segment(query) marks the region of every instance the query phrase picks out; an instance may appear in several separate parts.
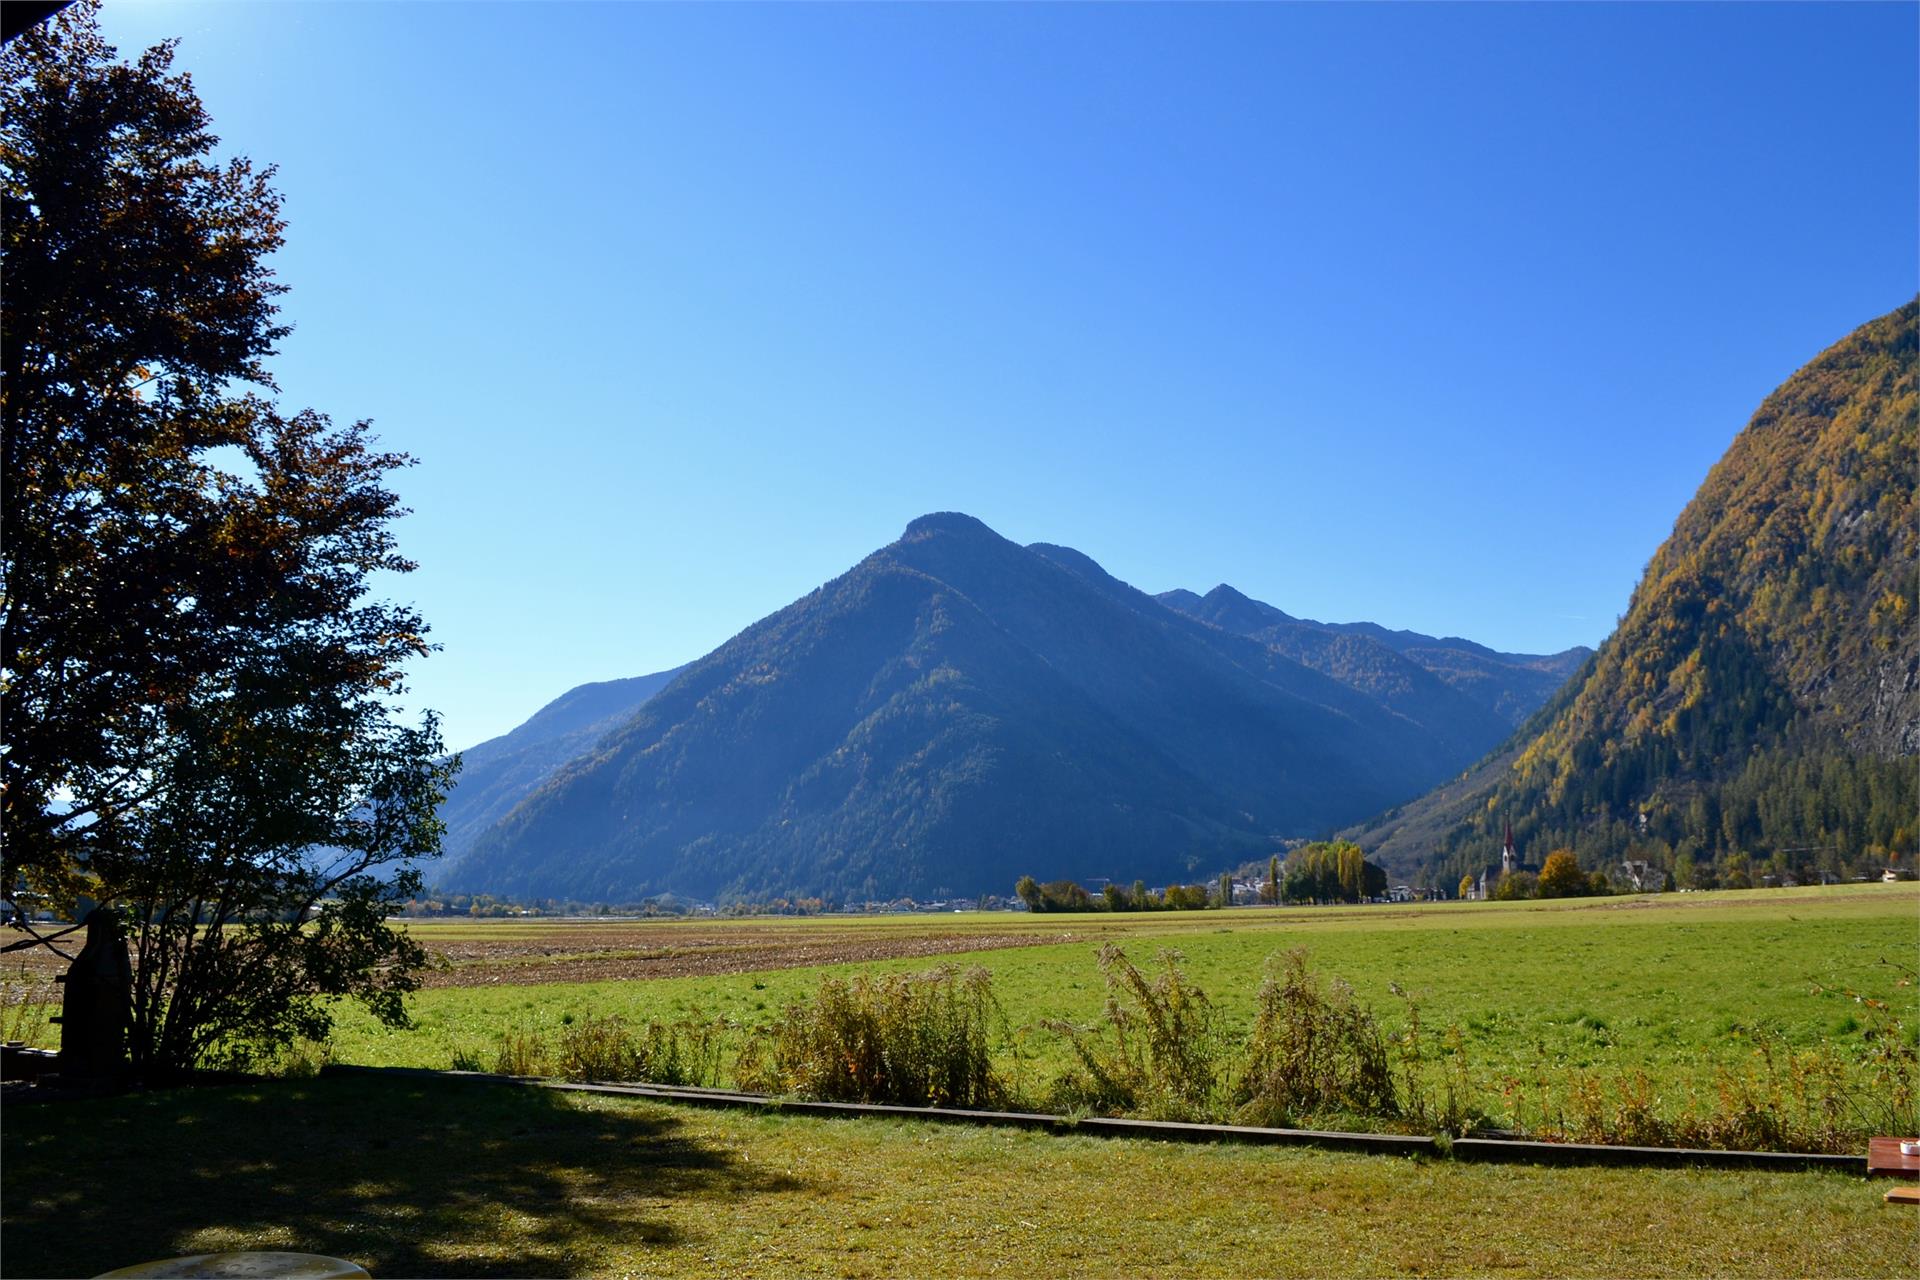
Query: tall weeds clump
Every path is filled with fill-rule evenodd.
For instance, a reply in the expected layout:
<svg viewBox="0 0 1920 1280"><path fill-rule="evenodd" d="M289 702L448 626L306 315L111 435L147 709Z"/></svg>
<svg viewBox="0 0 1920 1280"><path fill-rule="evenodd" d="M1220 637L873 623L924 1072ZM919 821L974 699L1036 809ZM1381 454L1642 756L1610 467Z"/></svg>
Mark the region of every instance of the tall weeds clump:
<svg viewBox="0 0 1920 1280"><path fill-rule="evenodd" d="M653 1020L637 1031L618 1015L603 1017L591 1015L562 1027L552 1058L553 1068L564 1078L583 1081L627 1081L679 1086L716 1084L720 1073L725 1023L687 1020L669 1023Z"/></svg>
<svg viewBox="0 0 1920 1280"><path fill-rule="evenodd" d="M1449 1024L1438 1048L1439 1086L1436 1092L1425 1069L1430 1055L1417 1001L1397 983L1389 983L1390 990L1407 1004L1407 1020L1403 1030L1388 1037L1396 1048L1401 1072L1400 1117L1411 1127L1460 1137L1488 1121L1469 1073L1464 1038L1457 1024Z"/></svg>
<svg viewBox="0 0 1920 1280"><path fill-rule="evenodd" d="M1180 952L1165 949L1157 954L1163 971L1150 979L1115 944L1105 944L1098 956L1108 991L1102 1022L1088 1029L1054 1019L1042 1025L1068 1039L1079 1065L1054 1082L1047 1095L1049 1105L1068 1112L1131 1113L1154 1119L1207 1121L1220 1113L1227 1055L1215 1009L1205 992L1186 978L1180 967Z"/></svg>
<svg viewBox="0 0 1920 1280"><path fill-rule="evenodd" d="M51 1017L59 1001L58 988L49 976L23 964L14 966L0 976L0 1041L45 1046L50 1040Z"/></svg>
<svg viewBox="0 0 1920 1280"><path fill-rule="evenodd" d="M1519 1127L1540 1139L1607 1144L1857 1154L1865 1138L1876 1132L1913 1132L1917 1118L1913 1110L1916 1056L1896 1019L1889 1019L1888 1035L1870 1039L1865 1061L1852 1061L1828 1044L1795 1051L1778 1032L1766 1027L1734 1027L1733 1036L1752 1044L1744 1064L1717 1068L1711 1086L1704 1091L1689 1082L1679 1098L1667 1097L1647 1071L1637 1069L1614 1074L1576 1073L1565 1079L1563 1094L1550 1087L1555 1071L1543 1068L1537 1081L1539 1100L1529 1108L1524 1083L1508 1077L1506 1094L1519 1102Z"/></svg>
<svg viewBox="0 0 1920 1280"><path fill-rule="evenodd" d="M1920 1029L1907 1027L1894 1012L1891 1000L1872 997L1850 989L1835 993L1815 983L1815 995L1840 995L1858 1006L1864 1019L1862 1034L1866 1048L1861 1064L1868 1085L1852 1093L1857 1119L1867 1132L1886 1134L1920 1134ZM1894 971L1893 989L1911 988L1920 977L1915 968L1882 959L1881 966Z"/></svg>
<svg viewBox="0 0 1920 1280"><path fill-rule="evenodd" d="M330 1041L299 1037L278 1050L266 1063L266 1073L288 1079L310 1079L318 1076L333 1060L333 1050Z"/></svg>
<svg viewBox="0 0 1920 1280"><path fill-rule="evenodd" d="M502 1034L500 1047L494 1061L493 1070L499 1074L520 1077L542 1077L552 1073L550 1051L544 1037L537 1032L529 1030L510 1030Z"/></svg>
<svg viewBox="0 0 1920 1280"><path fill-rule="evenodd" d="M921 1106L976 1107L1000 1105L1009 1093L991 1064L990 1039L994 1024L1005 1024L986 970L946 966L923 973L823 979L812 1002L788 1006L778 1021L744 1049L734 1071L741 1088L828 1101L878 1102Z"/></svg>
<svg viewBox="0 0 1920 1280"><path fill-rule="evenodd" d="M1343 1114L1376 1118L1398 1118L1404 1113L1389 1043L1368 1007L1357 1002L1350 986L1336 978L1330 984L1308 969L1306 951L1295 947L1273 963L1256 996L1256 1020L1233 1091L1237 1122L1285 1127L1311 1117Z"/></svg>

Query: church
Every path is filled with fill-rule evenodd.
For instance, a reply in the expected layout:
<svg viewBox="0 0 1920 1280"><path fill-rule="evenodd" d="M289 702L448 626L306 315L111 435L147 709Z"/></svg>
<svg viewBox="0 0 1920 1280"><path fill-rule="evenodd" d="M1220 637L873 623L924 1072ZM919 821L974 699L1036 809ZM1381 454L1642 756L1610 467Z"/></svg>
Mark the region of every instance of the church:
<svg viewBox="0 0 1920 1280"><path fill-rule="evenodd" d="M1503 821L1504 838L1500 861L1497 866L1490 864L1483 868L1478 878L1473 896L1477 900L1488 900L1492 890L1502 878L1523 868L1514 844L1510 819Z"/></svg>

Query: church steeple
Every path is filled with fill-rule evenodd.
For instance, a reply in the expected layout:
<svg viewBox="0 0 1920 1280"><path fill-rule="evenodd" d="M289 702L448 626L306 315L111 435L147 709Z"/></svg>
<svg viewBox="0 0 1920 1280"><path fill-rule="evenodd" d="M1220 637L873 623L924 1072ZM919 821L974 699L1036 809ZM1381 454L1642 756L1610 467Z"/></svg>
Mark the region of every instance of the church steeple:
<svg viewBox="0 0 1920 1280"><path fill-rule="evenodd" d="M1504 821L1504 837L1502 855L1502 875L1509 874L1518 869L1518 859L1514 846L1510 818Z"/></svg>

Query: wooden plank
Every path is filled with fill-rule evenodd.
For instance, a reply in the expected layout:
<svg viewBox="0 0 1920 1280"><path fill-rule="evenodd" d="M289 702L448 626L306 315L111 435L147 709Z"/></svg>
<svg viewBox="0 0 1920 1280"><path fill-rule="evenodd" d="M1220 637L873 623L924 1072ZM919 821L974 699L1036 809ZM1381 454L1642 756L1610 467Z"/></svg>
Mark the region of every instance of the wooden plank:
<svg viewBox="0 0 1920 1280"><path fill-rule="evenodd" d="M1601 1144L1567 1143L1526 1140L1460 1138L1450 1144L1455 1159L1474 1161L1568 1165L1800 1169L1823 1168L1857 1174L1859 1157L1816 1153L1653 1147Z"/></svg>
<svg viewBox="0 0 1920 1280"><path fill-rule="evenodd" d="M1904 1178L1920 1178L1920 1155L1905 1155L1900 1151L1902 1141L1911 1142L1916 1140L1893 1137L1875 1137L1870 1139L1867 1160L1867 1172L1869 1176L1882 1176Z"/></svg>
<svg viewBox="0 0 1920 1280"><path fill-rule="evenodd" d="M1860 1157L1807 1153L1658 1148L1495 1139L1456 1139L1444 1144L1429 1136L1283 1129L1093 1117L1076 1119L1043 1113L1000 1112L876 1104L819 1102L689 1086L591 1083L473 1073L328 1064L322 1074L382 1074L427 1077L641 1098L662 1102L827 1117L886 1118L1188 1142L1235 1142L1266 1145L1297 1145L1399 1156L1448 1154L1457 1159L1541 1164L1792 1169L1823 1168L1858 1174Z"/></svg>

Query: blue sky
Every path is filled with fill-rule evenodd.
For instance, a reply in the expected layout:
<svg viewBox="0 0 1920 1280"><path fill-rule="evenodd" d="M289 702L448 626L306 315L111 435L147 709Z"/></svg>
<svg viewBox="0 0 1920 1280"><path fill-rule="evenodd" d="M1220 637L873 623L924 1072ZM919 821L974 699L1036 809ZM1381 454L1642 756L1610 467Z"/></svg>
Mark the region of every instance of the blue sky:
<svg viewBox="0 0 1920 1280"><path fill-rule="evenodd" d="M1075 545L1144 590L1231 584L1298 615L1460 634L1506 649L1545 651L1602 639L1677 513L1767 392L1828 344L1916 292L1918 85L1915 5L1027 6L107 3L102 25L124 52L173 35L228 148L278 165L290 228L278 265L294 332L275 364L287 405L375 421L383 442L419 459L397 484L412 509L400 536L421 570L389 586L424 611L443 649L414 673L411 701L440 709L453 747L501 733L567 687L686 662L851 565L927 510L966 510L1013 539Z"/></svg>

